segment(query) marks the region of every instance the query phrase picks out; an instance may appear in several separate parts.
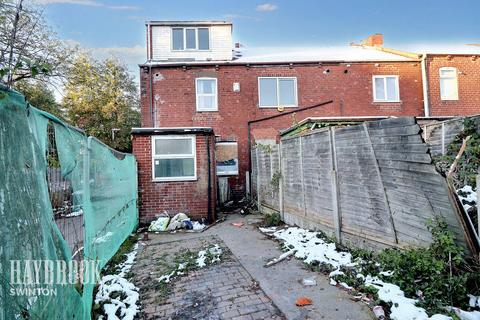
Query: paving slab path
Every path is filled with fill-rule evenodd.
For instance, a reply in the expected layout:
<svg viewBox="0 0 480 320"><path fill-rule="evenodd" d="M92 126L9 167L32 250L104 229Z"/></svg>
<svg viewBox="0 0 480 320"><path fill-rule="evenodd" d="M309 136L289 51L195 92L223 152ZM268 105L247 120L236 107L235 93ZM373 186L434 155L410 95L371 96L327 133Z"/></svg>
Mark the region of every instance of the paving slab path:
<svg viewBox="0 0 480 320"><path fill-rule="evenodd" d="M206 239L211 242L218 238L232 253L231 259L220 264L196 271L193 274L179 280L181 291L189 293L181 308L173 312L159 313L151 318L166 319L183 314L186 318L178 317L176 319L188 319L189 306L197 304L205 300L210 311L218 309L223 312L210 312L210 316L201 317L196 319L290 319L294 320L311 319L340 319L361 320L374 319L372 312L366 305L351 300L349 293L330 285L327 276L305 269L301 261L294 259L283 261L268 268L263 267L266 262L278 256L282 253L277 242L268 238L259 232L256 224L261 220L261 216L250 215L249 216L232 215L227 215L226 221L218 224L201 233L150 234L143 255L152 259L160 258L165 245L174 243L178 247L178 241L187 246L195 246L195 241ZM239 307L226 301L222 305L219 290L236 289L243 294L236 297L233 291L231 298L238 303L247 301L246 305L252 301L259 302L247 313L244 304ZM150 311L169 308L160 306L153 300L142 300L143 310ZM295 306L295 300L302 296L309 297L313 302L312 306L299 307ZM304 286L301 279L316 276L317 286ZM221 288L215 285L208 286L209 279L216 278L225 280ZM142 251L136 268L146 268L149 259L142 259ZM244 222L242 227L233 226L232 222ZM204 287L210 291L197 290ZM226 310L234 310L230 315ZM232 283L229 283L224 279L230 279ZM207 286L200 286L204 281ZM131 270L135 273L135 268Z"/></svg>

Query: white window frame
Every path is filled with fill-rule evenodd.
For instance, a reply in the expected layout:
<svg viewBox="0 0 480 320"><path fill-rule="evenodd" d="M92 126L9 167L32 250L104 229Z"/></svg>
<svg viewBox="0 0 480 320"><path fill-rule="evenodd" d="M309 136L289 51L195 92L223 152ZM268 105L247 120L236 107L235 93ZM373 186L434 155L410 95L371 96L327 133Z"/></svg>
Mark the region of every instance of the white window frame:
<svg viewBox="0 0 480 320"><path fill-rule="evenodd" d="M170 31L171 37L171 51L177 52L188 51L202 51L207 52L211 51L211 28L209 27L197 27L183 26L185 27L177 26L171 27ZM199 49L198 29L208 29L208 31L209 49ZM183 31L183 49L174 49L173 46L173 29L182 29ZM187 41L186 34L186 30L188 29L195 29L195 42L196 44L194 49L187 49L186 46Z"/></svg>
<svg viewBox="0 0 480 320"><path fill-rule="evenodd" d="M236 141L220 141L216 143L217 146L222 145L236 145L237 147L237 159L236 157L237 163L237 169L236 171L218 172L217 171L217 176L238 176L239 174L239 165L238 146L238 142Z"/></svg>
<svg viewBox="0 0 480 320"><path fill-rule="evenodd" d="M446 101L454 101L459 100L458 79L458 73L457 68L453 67L442 67L440 68L439 69L439 88L441 100ZM454 97L449 98L451 97L444 96L441 87L441 80L444 79L454 79L455 83L456 89ZM454 77L444 76L442 76L442 71L445 71L443 70L453 71L455 75Z"/></svg>
<svg viewBox="0 0 480 320"><path fill-rule="evenodd" d="M195 84L196 104L196 111L201 112L217 112L218 110L218 82L217 78L209 77L201 77L195 79ZM198 82L202 80L214 80L215 84L215 93L213 94L209 94L201 93L203 94L198 93ZM211 109L199 108L199 98L200 96L204 96L215 97L215 109Z"/></svg>
<svg viewBox="0 0 480 320"><path fill-rule="evenodd" d="M151 138L152 165L152 181L157 182L180 181L193 181L197 180L197 166L196 143L196 135L156 135ZM193 157L194 163L194 176L170 177L155 177L155 160L166 159L189 159ZM156 140L163 140L187 139L191 139L192 143L192 153L187 155L188 154L179 154L159 155L155 154Z"/></svg>
<svg viewBox="0 0 480 320"><path fill-rule="evenodd" d="M266 76L268 77L258 77L258 102L259 108L277 108L281 106L282 107L289 108L298 107L298 92L297 81L297 77L270 77ZM261 79L276 79L277 99L278 104L273 106L264 106L260 104L260 97L261 93L260 88L260 83ZM295 103L296 104L290 105L284 105L280 104L280 94L279 85L280 81L278 80L294 80Z"/></svg>
<svg viewBox="0 0 480 320"><path fill-rule="evenodd" d="M380 102L384 103L384 102L388 103L393 102L401 102L400 98L399 83L399 76L397 75L376 75L372 76L373 97L373 102ZM392 78L392 77L396 79L396 90L397 94L396 99L392 100L390 100L386 97L388 97L386 81L387 78ZM385 98L386 99L377 99L376 96L376 90L375 81L378 77L378 79L383 79L384 84Z"/></svg>

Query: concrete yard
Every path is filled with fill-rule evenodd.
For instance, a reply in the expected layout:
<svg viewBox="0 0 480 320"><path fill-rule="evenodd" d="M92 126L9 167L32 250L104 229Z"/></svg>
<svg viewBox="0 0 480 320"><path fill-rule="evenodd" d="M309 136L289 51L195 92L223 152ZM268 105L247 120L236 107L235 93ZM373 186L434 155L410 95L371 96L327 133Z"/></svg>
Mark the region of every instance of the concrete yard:
<svg viewBox="0 0 480 320"><path fill-rule="evenodd" d="M268 268L263 267L265 263L281 254L279 244L259 232L256 223L261 221L261 216L252 216L228 215L227 220L212 227L201 233L171 233L149 234L149 240L141 242L136 264L132 270L134 283L140 290L140 297L143 319L302 319L347 319L356 320L373 319L373 315L366 305L352 301L348 293L329 284L329 277L305 269L301 261L294 259L283 261ZM221 262L193 271L172 281L167 291L165 285L159 285L157 280L165 271L167 266L186 250L197 251L216 243L225 249ZM299 307L295 306L295 299L302 296L309 297L313 302L311 306ZM317 286L304 286L301 279L316 276ZM242 227L233 226L231 222L244 222Z"/></svg>

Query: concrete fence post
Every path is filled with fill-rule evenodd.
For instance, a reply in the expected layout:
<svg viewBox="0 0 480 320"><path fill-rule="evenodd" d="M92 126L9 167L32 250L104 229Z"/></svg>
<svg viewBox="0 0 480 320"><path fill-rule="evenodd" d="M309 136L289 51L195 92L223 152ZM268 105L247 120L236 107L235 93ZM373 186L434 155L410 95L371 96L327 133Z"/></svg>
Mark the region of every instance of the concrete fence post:
<svg viewBox="0 0 480 320"><path fill-rule="evenodd" d="M280 175L279 186L279 191L278 189L279 195L279 212L282 220L284 221L283 198L283 189L284 191L283 184L284 179L283 177L284 173L283 166L282 154L282 150L281 145L282 147L282 142L280 141L281 142L277 145L278 147L278 163Z"/></svg>
<svg viewBox="0 0 480 320"><path fill-rule="evenodd" d="M335 127L331 127L329 131L330 152L331 156L331 176L332 198L333 218L333 222L336 240L340 243L342 242L341 235L341 218L339 192L338 180L337 171L336 157L335 138Z"/></svg>

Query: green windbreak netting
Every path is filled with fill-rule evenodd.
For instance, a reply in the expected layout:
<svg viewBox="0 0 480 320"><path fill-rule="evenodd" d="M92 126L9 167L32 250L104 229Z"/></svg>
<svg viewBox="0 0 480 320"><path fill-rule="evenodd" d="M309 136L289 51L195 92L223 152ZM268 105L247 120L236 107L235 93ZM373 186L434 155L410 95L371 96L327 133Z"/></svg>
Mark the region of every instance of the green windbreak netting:
<svg viewBox="0 0 480 320"><path fill-rule="evenodd" d="M28 105L23 96L15 92L0 89L0 315L0 319L90 319L93 292L97 273L115 253L126 238L137 226L138 216L136 205L137 194L136 163L132 155L119 153L91 137L48 114ZM68 196L57 202L59 192Z"/></svg>

